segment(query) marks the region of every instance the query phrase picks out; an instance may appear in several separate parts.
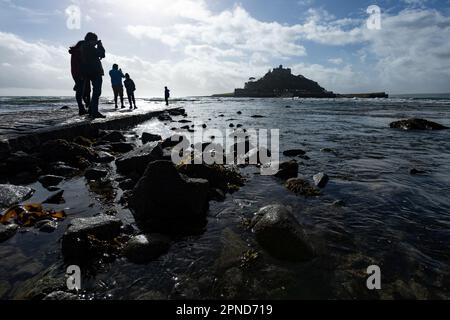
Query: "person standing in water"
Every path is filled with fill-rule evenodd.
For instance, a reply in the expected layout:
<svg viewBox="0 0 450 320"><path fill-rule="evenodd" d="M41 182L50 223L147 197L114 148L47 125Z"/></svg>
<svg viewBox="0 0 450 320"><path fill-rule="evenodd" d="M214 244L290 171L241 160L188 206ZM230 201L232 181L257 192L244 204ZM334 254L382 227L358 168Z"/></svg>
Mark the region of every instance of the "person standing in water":
<svg viewBox="0 0 450 320"><path fill-rule="evenodd" d="M167 87L166 85L165 87L165 98L166 106L169 106L169 103L170 91Z"/></svg>
<svg viewBox="0 0 450 320"><path fill-rule="evenodd" d="M127 72L125 75L126 80L124 82L125 87L127 92L127 96L129 101L130 106L130 110L132 110L133 108L133 102L134 104L134 109L136 109L137 109L135 99L134 92L136 89L134 81L131 79L129 74Z"/></svg>
<svg viewBox="0 0 450 320"><path fill-rule="evenodd" d="M125 108L124 104L123 89L122 79L125 78L125 77L121 69L119 69L118 65L116 64L115 63L109 73L111 80L112 88L114 93L115 109L118 109L118 96L120 96L121 104L121 109Z"/></svg>
<svg viewBox="0 0 450 320"><path fill-rule="evenodd" d="M92 97L90 105L89 114L91 118L105 118L105 116L98 112L99 101L102 91L102 86L104 71L102 66L101 59L105 58L105 49L95 33L90 32L86 34L85 39L81 47L81 74L84 80L92 82Z"/></svg>

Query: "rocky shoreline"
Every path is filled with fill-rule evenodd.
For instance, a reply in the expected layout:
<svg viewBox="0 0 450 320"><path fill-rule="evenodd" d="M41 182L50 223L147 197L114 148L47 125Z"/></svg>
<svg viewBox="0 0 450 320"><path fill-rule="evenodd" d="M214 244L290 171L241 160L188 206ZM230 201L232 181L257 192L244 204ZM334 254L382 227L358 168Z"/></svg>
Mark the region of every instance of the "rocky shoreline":
<svg viewBox="0 0 450 320"><path fill-rule="evenodd" d="M83 175L89 184L102 188L120 189L123 194L119 203L129 209L135 219L135 223L126 223L109 211L85 218L72 217L61 241L61 252L64 265L76 264L89 271L101 262L110 263L121 257L137 264L145 264L167 253L180 237L201 234L206 226L209 201L223 201L228 193L233 193L246 184L246 180L239 167L226 165L188 164L175 165L170 160L170 154L174 144L171 137L165 139L152 133L144 132L137 142L130 141L119 129L132 127L137 121L157 116L162 122L182 121L188 117L183 109L173 109L129 120L116 120L88 125L84 124L41 133L32 137L22 137L11 144L4 142L0 145L1 172L0 191L0 206L4 211L0 222L0 242L7 241L23 228L37 228L42 232L54 232L58 227L58 223L67 218L64 212L53 210L52 205L64 201L64 190L58 188L59 183ZM259 209L251 219L241 221L249 231L261 250L265 250L273 258L292 263L311 261L320 255L320 251L288 207L275 203ZM287 190L299 196L310 197L319 197L331 178L321 171L309 179L298 177L298 159L307 159L306 152L300 149L290 149L282 153L291 160L281 163L275 177ZM62 299L83 299L76 293L59 286L51 286L40 292L33 291L27 298ZM425 120L410 119L391 124L391 128L426 130L445 128ZM33 188L17 185L26 185L37 181L52 194L41 204L23 204L34 192ZM246 250L239 253L241 265L247 266L259 257L258 251ZM251 147L246 140L245 147L247 154L252 152ZM234 263L226 272L237 272ZM341 201L336 200L336 206L346 205ZM185 130L195 130L188 126Z"/></svg>

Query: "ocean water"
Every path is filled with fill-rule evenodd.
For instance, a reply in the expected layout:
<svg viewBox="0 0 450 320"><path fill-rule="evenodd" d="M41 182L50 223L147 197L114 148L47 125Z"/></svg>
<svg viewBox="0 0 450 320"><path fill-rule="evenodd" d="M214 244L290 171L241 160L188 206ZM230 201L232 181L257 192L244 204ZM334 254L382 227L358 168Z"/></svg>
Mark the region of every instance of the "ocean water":
<svg viewBox="0 0 450 320"><path fill-rule="evenodd" d="M206 229L201 235L177 239L167 254L147 265L135 265L121 259L104 266L102 271L85 279L87 297L125 299L150 298L227 298L354 299L431 298L446 299L450 298L450 153L450 131L422 132L406 132L389 128L389 123L402 118L419 117L450 126L450 95L421 95L417 96L396 96L389 99L268 99L190 98L173 101L174 105L184 107L195 126L207 124L208 128L227 130L230 123L240 124L246 129L280 129L280 151L293 148L304 149L311 160L298 159L300 166L299 174L309 180L318 172L326 172L330 177L330 182L319 197L307 198L290 193L279 179L269 176L260 176L257 168L249 167L240 169L247 179L245 186L222 202L211 202ZM304 227L318 253L317 258L305 263L289 263L273 259L256 244L253 235L242 224L263 206L274 202L289 206ZM31 276L60 275L64 270L57 241L64 231L64 223L53 235L19 234L5 244L0 244L0 251L7 252L13 247L19 247L23 256L38 265L26 277L22 274L6 277L0 262L0 279L9 283L10 289L3 297L12 298L23 292ZM71 217L89 215L106 207L108 202L119 198L121 193L95 203L92 191L81 177L64 183L67 203L63 206ZM1 98L0 110L15 111L19 108L45 108L49 106L74 105L70 98ZM184 125L176 122L166 124L152 119L127 132L130 139L145 131L169 137L172 128ZM366 288L366 270L369 265L379 265L382 273L382 290L374 292ZM159 99L139 99L138 106L151 109L162 105ZM242 266L236 264L246 251L258 253L258 258ZM117 207L120 217L131 219L128 210ZM409 175L412 167L426 172L420 175ZM45 196L43 190L30 199L38 201ZM343 200L345 206L332 205L337 200ZM333 152L321 152L326 148Z"/></svg>

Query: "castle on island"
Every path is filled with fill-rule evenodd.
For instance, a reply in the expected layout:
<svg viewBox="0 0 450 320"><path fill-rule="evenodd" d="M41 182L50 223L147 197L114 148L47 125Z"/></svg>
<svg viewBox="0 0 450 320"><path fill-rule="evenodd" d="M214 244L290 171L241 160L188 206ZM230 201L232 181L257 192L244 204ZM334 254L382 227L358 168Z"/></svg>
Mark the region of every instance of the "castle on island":
<svg viewBox="0 0 450 320"><path fill-rule="evenodd" d="M244 88L239 88L234 90L234 93L218 95L213 95L219 97L242 97L261 98L284 97L315 98L337 98L341 97L352 98L388 98L387 94L383 92L375 93L352 94L344 95L336 94L323 88L316 82L307 78L302 75L293 75L290 68L284 68L281 64L279 67L268 71L263 77L257 80L254 78L250 78L248 82L246 82Z"/></svg>

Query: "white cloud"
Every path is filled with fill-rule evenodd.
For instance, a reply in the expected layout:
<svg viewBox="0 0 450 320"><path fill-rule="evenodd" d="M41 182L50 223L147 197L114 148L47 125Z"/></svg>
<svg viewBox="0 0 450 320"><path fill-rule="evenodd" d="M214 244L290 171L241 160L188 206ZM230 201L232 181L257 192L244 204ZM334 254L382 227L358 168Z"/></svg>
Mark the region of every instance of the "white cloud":
<svg viewBox="0 0 450 320"><path fill-rule="evenodd" d="M344 64L342 63L344 62L342 58L332 58L328 59L328 63L329 62L333 64L338 65Z"/></svg>

